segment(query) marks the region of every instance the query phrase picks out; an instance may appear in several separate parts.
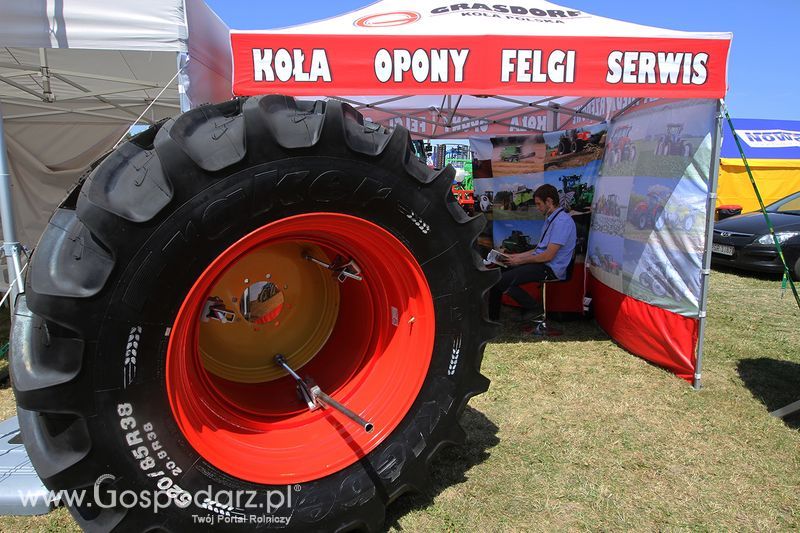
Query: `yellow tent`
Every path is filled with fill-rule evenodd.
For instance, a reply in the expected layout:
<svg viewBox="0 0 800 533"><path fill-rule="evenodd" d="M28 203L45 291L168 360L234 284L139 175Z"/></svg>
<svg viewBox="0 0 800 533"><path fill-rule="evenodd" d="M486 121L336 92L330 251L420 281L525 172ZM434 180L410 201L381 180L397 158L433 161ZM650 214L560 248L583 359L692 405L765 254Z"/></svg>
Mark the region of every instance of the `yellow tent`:
<svg viewBox="0 0 800 533"><path fill-rule="evenodd" d="M767 205L800 190L800 121L784 121L749 119L734 119L734 124L763 201ZM759 210L759 206L740 154L726 121L720 164L717 205L740 205L744 212Z"/></svg>

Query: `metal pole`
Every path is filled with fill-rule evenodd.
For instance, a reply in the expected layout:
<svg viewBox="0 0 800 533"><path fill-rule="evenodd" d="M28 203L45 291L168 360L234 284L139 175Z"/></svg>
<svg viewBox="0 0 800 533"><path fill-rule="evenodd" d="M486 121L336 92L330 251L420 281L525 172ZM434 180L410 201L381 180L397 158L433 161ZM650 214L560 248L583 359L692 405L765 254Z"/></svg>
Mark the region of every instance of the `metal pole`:
<svg viewBox="0 0 800 533"><path fill-rule="evenodd" d="M704 351L704 337L706 326L709 280L711 272L711 245L713 241L714 215L716 207L718 174L719 174L719 162L721 146L723 116L721 110L721 99L716 103L716 126L712 140L710 169L708 183L706 233L706 238L703 259L703 267L701 275L701 292L699 306L699 323L698 342L696 354L696 365L693 382L693 386L698 391L701 387L702 366Z"/></svg>
<svg viewBox="0 0 800 533"><path fill-rule="evenodd" d="M12 201L10 174L10 170L6 153L2 108L0 106L0 219L3 229L3 254L6 258L6 261L11 293L9 303L12 312L18 294L24 292L24 284L21 278L20 245L17 240Z"/></svg>
<svg viewBox="0 0 800 533"><path fill-rule="evenodd" d="M180 108L181 113L191 110L191 101L188 92L190 89L189 85L188 70L185 70L190 60L188 53L184 52L179 52L177 55L177 66L179 74L177 79Z"/></svg>

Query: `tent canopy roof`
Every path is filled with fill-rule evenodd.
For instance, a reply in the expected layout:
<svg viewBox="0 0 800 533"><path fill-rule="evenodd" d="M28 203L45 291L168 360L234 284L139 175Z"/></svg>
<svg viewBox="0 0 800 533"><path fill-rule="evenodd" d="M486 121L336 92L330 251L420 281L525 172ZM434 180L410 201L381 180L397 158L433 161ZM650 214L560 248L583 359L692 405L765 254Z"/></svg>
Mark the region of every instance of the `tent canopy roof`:
<svg viewBox="0 0 800 533"><path fill-rule="evenodd" d="M731 33L693 33L654 28L595 16L540 0L528 0L523 7L509 4L447 3L440 0L384 0L350 13L322 21L276 30L231 32L234 67L234 93L244 95L275 93L297 96L332 95L502 95L609 96L683 98L719 98L725 94L727 82L727 63Z"/></svg>
<svg viewBox="0 0 800 533"><path fill-rule="evenodd" d="M143 121L150 122L176 114L182 108L178 86L183 84L187 99L200 103L230 98L230 69L228 27L200 0L142 0L108 3L103 0L64 0L60 2L21 2L13 0L0 0L0 97L6 122L31 121L42 122L47 115L55 116L57 121L84 117L121 124L130 124L158 97ZM187 52L191 58L189 66L184 62ZM185 56L179 65L179 55Z"/></svg>
<svg viewBox="0 0 800 533"><path fill-rule="evenodd" d="M234 31L238 33L309 34L336 35L340 34L363 35L495 35L518 36L636 37L694 39L731 39L731 33L700 33L679 31L648 26L597 16L541 0L514 2L507 4L464 2L449 2L445 0L382 0L351 12L326 19L280 29L266 30Z"/></svg>
<svg viewBox="0 0 800 533"><path fill-rule="evenodd" d="M186 51L187 26L183 0L139 0L135 2L108 2L104 0L64 0L60 2L21 2L17 0L0 0L0 46L7 47L166 51Z"/></svg>

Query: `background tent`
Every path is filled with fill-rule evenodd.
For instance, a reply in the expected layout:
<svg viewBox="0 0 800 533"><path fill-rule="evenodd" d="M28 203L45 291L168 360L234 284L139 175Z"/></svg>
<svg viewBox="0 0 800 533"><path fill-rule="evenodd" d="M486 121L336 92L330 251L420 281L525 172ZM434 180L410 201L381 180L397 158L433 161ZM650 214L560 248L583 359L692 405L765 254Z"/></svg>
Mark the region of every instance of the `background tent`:
<svg viewBox="0 0 800 533"><path fill-rule="evenodd" d="M95 159L110 149L143 112L140 122L147 125L200 103L225 100L230 97L230 68L228 28L201 0L141 0L110 3L99 0L60 0L44 2L0 1L0 119L9 161L18 242L33 248L50 215L67 190Z"/></svg>
<svg viewBox="0 0 800 533"><path fill-rule="evenodd" d="M734 119L733 122L765 206L800 190L800 121L767 120L759 119ZM720 172L717 205L741 205L744 212L759 210L759 206L740 154L728 124L724 122L724 138L720 163Z"/></svg>
<svg viewBox="0 0 800 533"><path fill-rule="evenodd" d="M602 327L631 351L665 366L698 384L706 293L710 255L705 246L710 241L712 201L718 167L719 134L714 109L725 92L730 34L679 32L608 19L542 1L526 2L525 7L474 3L446 3L435 0L384 0L345 15L295 27L266 31L232 31L231 36L235 95L282 94L301 97L328 97L348 102L368 117L387 125L405 124L417 137L490 135L505 132L529 133L577 128L582 122L615 124L635 108L643 113L658 113L658 98L693 99L709 120L689 133L696 138L680 165L668 165L672 187L662 186L679 200L686 192L674 186L685 177L693 183L686 191L701 194L701 214L695 227L693 260L687 261L658 257L649 264L687 271L694 288L690 306L680 307L636 297L595 278L597 290L605 304L597 318ZM640 143L661 163L669 163L682 137L642 126ZM628 197L644 199L650 192L636 190L637 180L653 167L634 164L623 175L609 176L632 182ZM650 231L665 237L660 243L671 247L673 233L660 227ZM684 113L686 109L666 106L663 118ZM670 128L652 116L638 120ZM653 175L662 179L663 169Z"/></svg>

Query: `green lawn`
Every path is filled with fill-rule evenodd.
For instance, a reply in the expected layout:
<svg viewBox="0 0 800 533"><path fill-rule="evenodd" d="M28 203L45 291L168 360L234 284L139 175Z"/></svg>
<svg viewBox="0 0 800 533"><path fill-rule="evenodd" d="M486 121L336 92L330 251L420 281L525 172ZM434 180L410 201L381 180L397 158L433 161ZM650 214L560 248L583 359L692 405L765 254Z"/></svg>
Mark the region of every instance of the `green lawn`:
<svg viewBox="0 0 800 533"><path fill-rule="evenodd" d="M433 464L433 487L427 494L403 497L390 508L387 526L394 531L641 530L752 531L800 529L800 416L784 421L769 416L767 412L800 398L800 314L790 294L780 299L780 282L736 274L713 272L702 391L696 392L685 382L621 350L592 323L562 323L566 336L539 342L517 332L517 325L509 322L502 337L487 346L483 370L493 381L488 393L473 399L462 420L469 436L466 446L446 449ZM41 518L0 518L2 531L58 531L76 529L67 512L62 509ZM6 388L0 391L1 415L8 415L13 409L11 392Z"/></svg>

